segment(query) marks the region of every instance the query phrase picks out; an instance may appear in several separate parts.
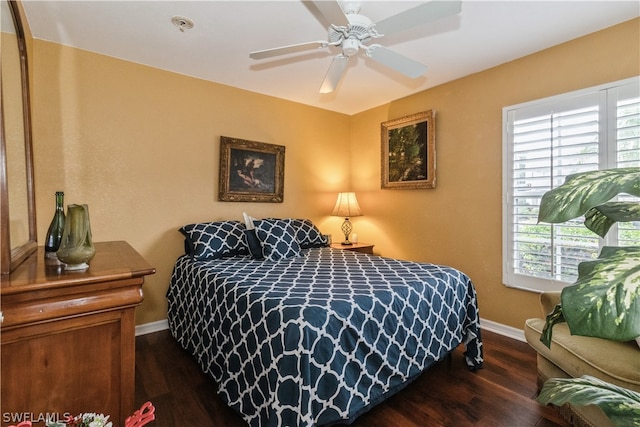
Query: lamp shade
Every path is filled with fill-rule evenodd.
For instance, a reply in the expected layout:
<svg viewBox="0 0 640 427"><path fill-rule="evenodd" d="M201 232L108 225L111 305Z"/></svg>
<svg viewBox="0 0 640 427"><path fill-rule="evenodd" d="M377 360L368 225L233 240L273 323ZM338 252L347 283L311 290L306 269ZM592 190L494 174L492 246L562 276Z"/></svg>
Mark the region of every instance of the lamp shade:
<svg viewBox="0 0 640 427"><path fill-rule="evenodd" d="M344 217L345 218L358 216L362 216L362 213L358 204L356 196L354 192L343 192L338 194L338 197L336 203L331 215L336 216Z"/></svg>

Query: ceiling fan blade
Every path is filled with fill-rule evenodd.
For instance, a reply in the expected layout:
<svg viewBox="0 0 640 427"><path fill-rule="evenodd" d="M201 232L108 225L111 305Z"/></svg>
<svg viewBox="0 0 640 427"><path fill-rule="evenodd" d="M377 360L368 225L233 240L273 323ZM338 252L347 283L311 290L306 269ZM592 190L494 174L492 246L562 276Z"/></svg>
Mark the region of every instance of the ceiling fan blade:
<svg viewBox="0 0 640 427"><path fill-rule="evenodd" d="M329 1L324 0L317 0L315 1L311 1L330 24L341 26L349 26L349 22L348 19L337 1L333 0Z"/></svg>
<svg viewBox="0 0 640 427"><path fill-rule="evenodd" d="M292 45L269 49L258 51L251 52L249 56L253 59L262 59L281 55L299 52L314 49L326 47L328 46L328 43L324 41L316 41L312 42L309 42Z"/></svg>
<svg viewBox="0 0 640 427"><path fill-rule="evenodd" d="M339 54L333 59L322 84L320 90L322 94L333 92L339 84L345 73L349 58L341 54Z"/></svg>
<svg viewBox="0 0 640 427"><path fill-rule="evenodd" d="M439 19L448 16L457 14L461 12L462 5L462 1L439 1L435 0L415 7L382 20L375 24L375 30L382 35L387 35L401 31Z"/></svg>
<svg viewBox="0 0 640 427"><path fill-rule="evenodd" d="M366 50L366 55L378 62L407 76L412 78L416 78L425 73L427 69L426 66L403 55L399 54L380 45L372 45Z"/></svg>

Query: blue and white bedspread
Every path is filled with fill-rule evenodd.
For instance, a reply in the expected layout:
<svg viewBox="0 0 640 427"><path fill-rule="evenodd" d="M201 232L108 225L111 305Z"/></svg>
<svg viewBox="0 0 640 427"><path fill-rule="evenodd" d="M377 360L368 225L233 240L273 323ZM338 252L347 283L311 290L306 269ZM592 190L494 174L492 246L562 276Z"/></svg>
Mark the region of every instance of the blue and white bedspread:
<svg viewBox="0 0 640 427"><path fill-rule="evenodd" d="M473 370L481 367L483 360L475 289L466 274L449 267L402 261L324 247L302 250L302 256L271 262L252 260L248 255L207 261L195 261L186 255L177 260L167 295L169 325L174 337L218 383L220 396L252 426L309 426L348 422L402 388L427 368L461 344L465 343L467 364Z"/></svg>

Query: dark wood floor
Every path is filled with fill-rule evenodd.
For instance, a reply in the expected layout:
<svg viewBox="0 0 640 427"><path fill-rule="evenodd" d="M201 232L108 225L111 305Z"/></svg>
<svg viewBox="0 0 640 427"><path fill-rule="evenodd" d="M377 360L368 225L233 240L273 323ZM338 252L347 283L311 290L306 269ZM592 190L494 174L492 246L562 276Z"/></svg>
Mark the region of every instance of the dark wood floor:
<svg viewBox="0 0 640 427"><path fill-rule="evenodd" d="M545 427L568 426L555 410L540 405L535 401L536 389L535 353L527 344L483 330L485 368L475 373L469 372L464 362L461 347L454 352L451 362L443 361L432 367L406 388L356 420L351 426L364 427L490 426L520 427L530 426ZM156 422L149 425L159 427L204 426L219 427L247 426L242 419L217 397L215 382L201 372L196 362L177 344L167 330L136 337L136 407L150 400L156 408Z"/></svg>

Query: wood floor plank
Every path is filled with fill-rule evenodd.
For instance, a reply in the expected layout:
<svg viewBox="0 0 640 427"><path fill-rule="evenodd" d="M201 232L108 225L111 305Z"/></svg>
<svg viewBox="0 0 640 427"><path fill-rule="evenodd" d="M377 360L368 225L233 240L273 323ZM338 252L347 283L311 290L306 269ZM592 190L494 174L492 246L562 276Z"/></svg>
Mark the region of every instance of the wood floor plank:
<svg viewBox="0 0 640 427"><path fill-rule="evenodd" d="M537 404L536 397L536 354L527 344L483 330L485 367L477 372L469 372L465 365L462 346L454 351L450 361L444 360L434 365L403 390L359 417L351 425L355 427L463 427L467 426L494 427L569 427L555 409ZM226 405L216 394L217 386L213 380L201 371L196 361L179 346L167 330L136 337L136 401L137 407L150 400L156 408L156 420L153 427L209 426L214 427L242 427L247 426L240 416Z"/></svg>

